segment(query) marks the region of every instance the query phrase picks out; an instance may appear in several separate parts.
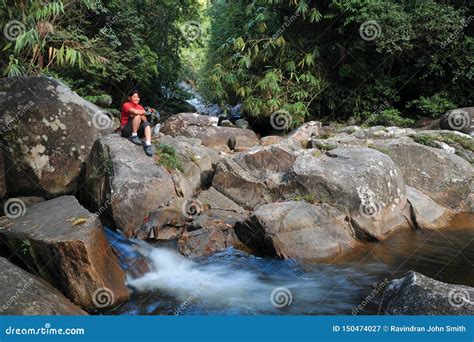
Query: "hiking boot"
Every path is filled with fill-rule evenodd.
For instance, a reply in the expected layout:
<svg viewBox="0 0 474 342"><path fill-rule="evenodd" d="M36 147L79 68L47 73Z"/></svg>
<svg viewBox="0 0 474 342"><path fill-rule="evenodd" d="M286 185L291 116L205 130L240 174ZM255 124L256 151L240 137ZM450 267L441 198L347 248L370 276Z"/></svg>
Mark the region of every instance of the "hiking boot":
<svg viewBox="0 0 474 342"><path fill-rule="evenodd" d="M131 142L137 145L141 146L142 144L142 143L139 137L137 136L131 136L129 139Z"/></svg>
<svg viewBox="0 0 474 342"><path fill-rule="evenodd" d="M145 143L144 148L145 154L150 157L152 157L154 154L153 150L151 145L146 145Z"/></svg>

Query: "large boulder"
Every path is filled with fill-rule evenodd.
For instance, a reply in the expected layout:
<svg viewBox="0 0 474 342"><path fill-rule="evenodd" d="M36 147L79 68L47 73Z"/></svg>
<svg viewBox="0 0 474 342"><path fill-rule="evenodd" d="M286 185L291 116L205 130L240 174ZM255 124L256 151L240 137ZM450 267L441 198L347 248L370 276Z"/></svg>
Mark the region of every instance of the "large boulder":
<svg viewBox="0 0 474 342"><path fill-rule="evenodd" d="M397 165L386 155L370 148L358 147L349 147L345 148L337 148L323 154L317 154L315 150L309 150L299 155L292 168L292 177L300 192L316 201L333 205L349 215L359 237L369 237L377 239L382 239L395 230L412 226L403 177Z"/></svg>
<svg viewBox="0 0 474 342"><path fill-rule="evenodd" d="M405 138L383 141L379 140L374 142L375 147L385 153L395 162L402 174L406 184L412 187L422 191L440 205L455 211L459 214L467 214L471 216L471 225L474 225L474 169L472 165L462 158L454 154L441 149L423 145L413 142L410 138L404 137Z"/></svg>
<svg viewBox="0 0 474 342"><path fill-rule="evenodd" d="M91 210L113 218L116 227L129 237L135 236L140 227L153 210L166 206L178 196L172 173L156 163L154 158L150 158L145 155L143 149L116 134L112 134L97 141L92 150L90 158L87 163L84 178L84 183L80 190L81 201Z"/></svg>
<svg viewBox="0 0 474 342"><path fill-rule="evenodd" d="M464 108L460 108L451 110L444 114L440 119L439 125L441 129L453 130L468 134L472 136L474 135L474 107L468 107Z"/></svg>
<svg viewBox="0 0 474 342"><path fill-rule="evenodd" d="M110 247L99 220L97 216L90 213L79 204L75 197L69 196L63 196L51 200L36 204L24 210L23 215L16 218L6 218L5 228L0 231L0 238L8 247L10 253L31 272L37 274L57 288L74 303L86 309L94 309L105 307L111 307L125 301L129 298L129 293L125 283L125 275ZM104 304L102 297L97 297L99 292L109 296Z"/></svg>
<svg viewBox="0 0 474 342"><path fill-rule="evenodd" d="M101 134L107 134L113 131L113 122L100 108L83 99L58 80L45 77L10 77L0 79L0 117L2 121L2 136L4 150L7 190L14 195L36 195L48 198L71 193L76 190L82 165L86 160L94 143Z"/></svg>
<svg viewBox="0 0 474 342"><path fill-rule="evenodd" d="M284 197L285 190L290 186L289 181L287 176L296 158L296 154L285 146L273 145L267 147L254 148L250 151L238 154L231 158L227 158L217 165L213 180L213 187L226 196L234 201L239 205L248 209L252 209L257 206L263 204L271 203Z"/></svg>
<svg viewBox="0 0 474 342"><path fill-rule="evenodd" d="M43 280L25 271L4 258L0 258L0 268L2 271L0 274L0 315L17 315L21 316L30 315L86 315L87 313L78 307L74 305L66 298L59 291Z"/></svg>
<svg viewBox="0 0 474 342"><path fill-rule="evenodd" d="M466 286L449 284L438 281L427 277L417 272L409 271L403 278L392 280L386 288L384 292L380 307L386 314L393 315L474 315L474 288Z"/></svg>
<svg viewBox="0 0 474 342"><path fill-rule="evenodd" d="M81 189L80 194L82 200L89 208L113 219L115 226L129 237L135 236L160 239L157 230L175 220L181 225L187 219L182 213L183 202L198 193L201 188L209 184L212 173L213 162L216 152L201 145L197 139L175 138L163 135L156 142L163 150L157 152L154 158L147 157L141 148L131 143L127 140L114 133L97 141L88 160L84 177L84 185ZM180 165L180 170L174 169L168 169L163 166L162 159L175 159Z"/></svg>
<svg viewBox="0 0 474 342"><path fill-rule="evenodd" d="M162 126L160 131L164 134L174 136L172 137L183 136L193 138L199 138L204 146L214 148L220 150L235 150L248 148L260 144L257 135L252 131L248 129L243 129L232 127L225 127L217 126L217 122L215 118L194 113L183 113L174 115L165 121Z"/></svg>
<svg viewBox="0 0 474 342"><path fill-rule="evenodd" d="M341 255L357 245L354 233L345 215L335 208L326 204L318 205L312 205L304 201L288 201L260 206L247 220L237 223L235 227L236 233L240 240L255 252L261 254L289 258L316 260L325 260Z"/></svg>

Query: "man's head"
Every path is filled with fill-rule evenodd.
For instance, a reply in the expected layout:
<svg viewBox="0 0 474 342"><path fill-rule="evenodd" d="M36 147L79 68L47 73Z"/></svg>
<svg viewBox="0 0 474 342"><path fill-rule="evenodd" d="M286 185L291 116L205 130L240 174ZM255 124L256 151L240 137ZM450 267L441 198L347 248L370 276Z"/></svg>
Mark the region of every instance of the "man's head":
<svg viewBox="0 0 474 342"><path fill-rule="evenodd" d="M132 102L136 104L138 104L140 101L140 96L138 92L139 91L132 91L129 95L128 97L130 102Z"/></svg>

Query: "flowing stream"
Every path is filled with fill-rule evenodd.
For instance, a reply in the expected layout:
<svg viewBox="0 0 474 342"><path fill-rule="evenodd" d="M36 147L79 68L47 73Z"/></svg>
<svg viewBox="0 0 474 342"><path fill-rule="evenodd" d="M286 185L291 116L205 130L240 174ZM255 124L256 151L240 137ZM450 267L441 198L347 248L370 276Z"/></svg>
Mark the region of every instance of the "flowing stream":
<svg viewBox="0 0 474 342"><path fill-rule="evenodd" d="M141 241L117 238L117 233L109 231L108 235L115 248L121 253L129 255L134 252L137 258L145 258L149 264L150 271L138 277L128 276L128 285L134 292L130 301L113 310L108 314L149 315L164 314L168 315L181 314L343 314L379 314L379 302L384 288L389 280L403 276L410 269L444 282L474 286L474 230L451 229L435 231L411 231L401 232L382 242L366 243L364 248L336 262L312 264L280 259L256 257L231 248L208 257L189 259L168 248L151 246ZM135 258L127 257L127 264ZM128 265L129 275L132 268Z"/></svg>

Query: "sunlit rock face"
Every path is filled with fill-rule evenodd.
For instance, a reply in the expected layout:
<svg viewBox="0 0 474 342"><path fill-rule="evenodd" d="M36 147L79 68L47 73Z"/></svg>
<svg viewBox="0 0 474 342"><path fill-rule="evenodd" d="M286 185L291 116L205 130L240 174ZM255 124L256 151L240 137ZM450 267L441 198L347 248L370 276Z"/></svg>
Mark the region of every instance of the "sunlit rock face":
<svg viewBox="0 0 474 342"><path fill-rule="evenodd" d="M49 198L64 194L71 193L75 190L81 169L81 164L85 162L94 142L99 136L113 132L113 123L100 108L83 99L59 81L45 77L11 77L0 79L0 114L4 157L8 192L15 195L36 195Z"/></svg>

